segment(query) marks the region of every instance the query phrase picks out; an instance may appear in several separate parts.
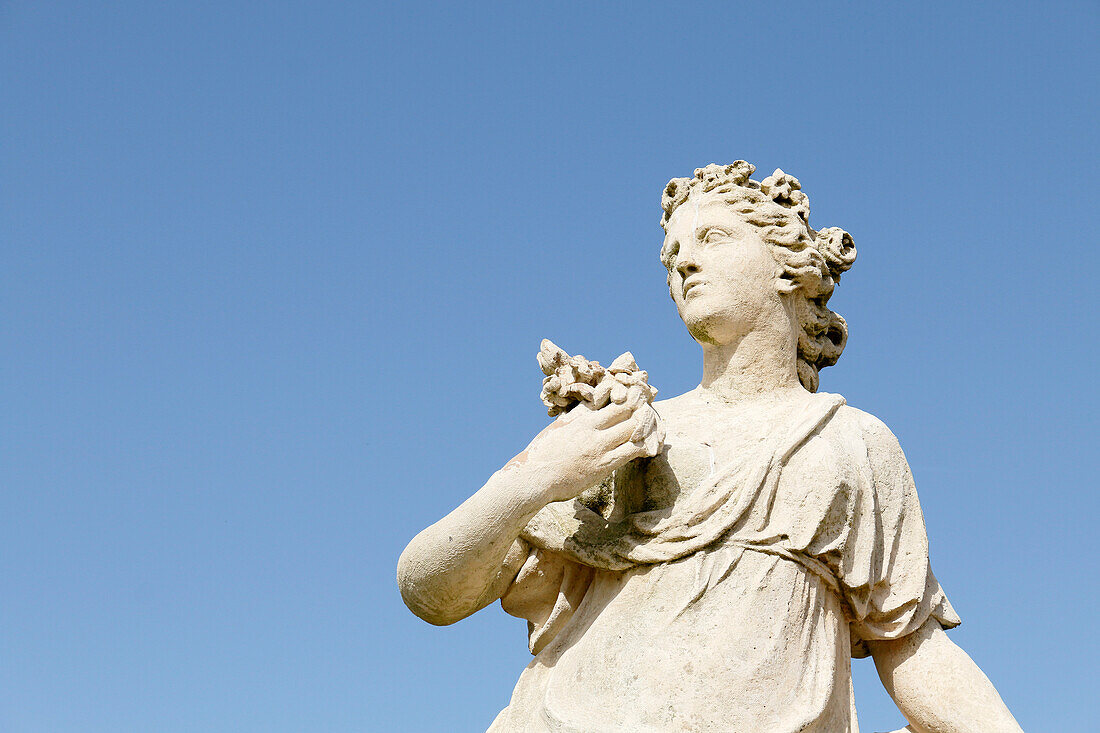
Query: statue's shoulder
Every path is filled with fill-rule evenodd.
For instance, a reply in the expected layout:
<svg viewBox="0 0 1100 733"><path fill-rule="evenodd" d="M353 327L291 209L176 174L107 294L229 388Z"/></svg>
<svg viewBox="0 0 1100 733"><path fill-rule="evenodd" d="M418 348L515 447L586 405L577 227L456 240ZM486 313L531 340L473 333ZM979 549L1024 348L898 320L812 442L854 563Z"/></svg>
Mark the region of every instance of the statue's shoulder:
<svg viewBox="0 0 1100 733"><path fill-rule="evenodd" d="M653 407L667 428L677 429L700 423L700 417L707 408L698 395L697 390L690 390L681 394L669 398L654 401Z"/></svg>
<svg viewBox="0 0 1100 733"><path fill-rule="evenodd" d="M696 390L692 390L673 397L654 401L653 406L660 414L671 413L677 413L692 408L697 402L694 396Z"/></svg>
<svg viewBox="0 0 1100 733"><path fill-rule="evenodd" d="M838 415L849 424L856 427L864 434L865 438L878 442L887 439L896 441L894 434L886 424L878 417L864 410L845 403L838 409Z"/></svg>
<svg viewBox="0 0 1100 733"><path fill-rule="evenodd" d="M843 402L822 433L832 438L866 450L873 460L905 460L897 438L887 425L879 418L868 412Z"/></svg>

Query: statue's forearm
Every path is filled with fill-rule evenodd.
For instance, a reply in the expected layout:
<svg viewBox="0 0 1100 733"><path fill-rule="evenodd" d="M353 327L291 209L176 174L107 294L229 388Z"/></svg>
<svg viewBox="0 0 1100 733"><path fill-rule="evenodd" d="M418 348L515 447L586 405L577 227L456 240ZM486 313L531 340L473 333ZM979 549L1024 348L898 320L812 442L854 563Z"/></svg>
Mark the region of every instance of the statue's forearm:
<svg viewBox="0 0 1100 733"><path fill-rule="evenodd" d="M652 412L641 384L629 387L621 402L613 400L601 407L577 407L560 416L536 436L527 447L457 509L415 537L402 554L398 566L398 581L405 603L422 619L440 625L456 622L497 599L518 572L522 558L509 557L509 550L528 521L549 502L567 500L629 461L658 451L662 434L654 421L644 419Z"/></svg>
<svg viewBox="0 0 1100 733"><path fill-rule="evenodd" d="M531 490L525 472L507 467L497 473L476 493L448 515L417 535L404 550L398 562L398 581L403 598L411 610L426 621L439 625L454 623L496 600L507 587L524 559L509 557L509 551L520 532L530 519L546 502Z"/></svg>
<svg viewBox="0 0 1100 733"><path fill-rule="evenodd" d="M937 621L930 619L919 630L900 640L871 642L870 646L880 678L887 690L909 722L911 730L921 733L967 733L979 731L993 733L1020 733L1021 729L1001 699L993 685L967 654L950 640Z"/></svg>

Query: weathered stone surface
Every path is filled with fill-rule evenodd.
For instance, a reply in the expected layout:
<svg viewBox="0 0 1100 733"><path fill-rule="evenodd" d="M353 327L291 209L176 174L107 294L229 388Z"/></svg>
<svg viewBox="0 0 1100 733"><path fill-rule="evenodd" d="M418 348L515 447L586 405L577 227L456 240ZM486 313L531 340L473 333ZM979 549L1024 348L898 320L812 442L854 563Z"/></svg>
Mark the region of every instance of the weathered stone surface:
<svg viewBox="0 0 1100 733"><path fill-rule="evenodd" d="M836 284L857 258L851 235L837 227L815 230L809 226L809 202L798 180L780 170L756 183L753 165L740 161L727 166L709 165L665 186L661 259L668 269L669 293L685 325L703 351L703 379L697 388L661 403L629 351L603 367L543 340L537 360L545 376L541 397L554 421L462 505L412 540L399 561L398 582L408 607L431 624L450 624L499 599L506 612L527 620L533 661L521 675L509 705L492 724L492 731L746 731L835 733L857 730L849 658L870 655L912 732L1020 730L988 679L943 631L960 623L929 565L928 541L915 487L901 448L887 426L833 394L817 393L821 369L836 363L846 344L848 325L827 304Z"/></svg>

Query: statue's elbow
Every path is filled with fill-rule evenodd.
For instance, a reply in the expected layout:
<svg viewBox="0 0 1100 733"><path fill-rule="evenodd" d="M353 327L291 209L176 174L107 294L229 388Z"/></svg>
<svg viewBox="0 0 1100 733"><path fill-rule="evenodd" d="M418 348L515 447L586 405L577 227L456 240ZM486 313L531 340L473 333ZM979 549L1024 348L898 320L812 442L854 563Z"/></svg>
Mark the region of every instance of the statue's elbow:
<svg viewBox="0 0 1100 733"><path fill-rule="evenodd" d="M413 541L400 556L397 567L397 582L404 604L417 616L428 623L438 626L445 626L455 623L468 615L455 612L447 603L443 602L437 587L438 581L430 570L430 564L417 554Z"/></svg>

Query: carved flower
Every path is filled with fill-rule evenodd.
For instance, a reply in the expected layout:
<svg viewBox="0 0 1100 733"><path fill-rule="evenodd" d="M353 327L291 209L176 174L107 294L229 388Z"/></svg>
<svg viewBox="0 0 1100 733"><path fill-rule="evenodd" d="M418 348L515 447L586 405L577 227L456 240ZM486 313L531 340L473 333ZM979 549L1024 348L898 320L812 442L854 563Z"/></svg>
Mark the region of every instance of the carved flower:
<svg viewBox="0 0 1100 733"><path fill-rule="evenodd" d="M726 165L711 164L695 170L695 178L703 183L703 190L707 192L724 184L744 186L755 169L754 165L742 160Z"/></svg>
<svg viewBox="0 0 1100 733"><path fill-rule="evenodd" d="M803 220L808 222L809 214L809 204L808 197L800 191L792 191L790 198L790 208L796 212Z"/></svg>
<svg viewBox="0 0 1100 733"><path fill-rule="evenodd" d="M743 160L738 160L731 164L724 165L712 164L696 169L693 178L679 178L670 180L662 196L662 208L664 212L661 225L666 224L673 211L687 199L693 189L704 192L719 191L728 191L737 186L756 187L748 178L756 171L755 166Z"/></svg>
<svg viewBox="0 0 1100 733"><path fill-rule="evenodd" d="M764 179L761 183L762 191L776 202L784 205L796 202L792 194L801 189L799 180L785 173L781 169L777 168L772 175Z"/></svg>
<svg viewBox="0 0 1100 733"><path fill-rule="evenodd" d="M795 211L804 221L808 221L809 215L809 204L808 197L800 191L801 186L798 179L785 173L777 168L772 175L764 179L761 183L761 190L774 201L779 204Z"/></svg>
<svg viewBox="0 0 1100 733"><path fill-rule="evenodd" d="M841 274L851 268L856 258L857 254L853 239L849 233L839 227L832 227L818 231L815 238L815 246L824 258L834 279L838 281Z"/></svg>
<svg viewBox="0 0 1100 733"><path fill-rule="evenodd" d="M664 212L664 217L663 221L666 221L674 209L686 200L690 192L691 179L685 178L677 178L669 181L662 195L662 208Z"/></svg>
<svg viewBox="0 0 1100 733"><path fill-rule="evenodd" d="M722 182L726 167L715 164L710 164L702 168L695 170L695 178L703 182L703 186L704 190L709 190L717 186Z"/></svg>
<svg viewBox="0 0 1100 733"><path fill-rule="evenodd" d="M755 172L756 168L754 165L743 160L738 160L726 167L726 170L732 181L738 185L746 185L751 175Z"/></svg>

